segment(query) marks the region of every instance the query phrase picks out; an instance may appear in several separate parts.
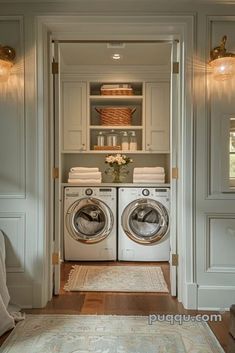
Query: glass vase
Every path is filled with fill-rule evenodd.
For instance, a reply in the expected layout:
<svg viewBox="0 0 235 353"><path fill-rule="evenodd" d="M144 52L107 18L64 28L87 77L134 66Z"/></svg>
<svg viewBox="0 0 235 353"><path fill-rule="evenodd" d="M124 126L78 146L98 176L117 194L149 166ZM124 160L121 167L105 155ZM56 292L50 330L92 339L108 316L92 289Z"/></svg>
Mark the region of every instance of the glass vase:
<svg viewBox="0 0 235 353"><path fill-rule="evenodd" d="M122 182L121 177L121 167L119 166L115 167L114 166L112 173L112 178L113 178L112 182L115 183L120 183Z"/></svg>
<svg viewBox="0 0 235 353"><path fill-rule="evenodd" d="M125 178L128 174L129 172L126 167L127 166L119 165L112 165L114 166L110 166L105 170L105 174L112 177L112 182L115 183L119 183L123 182Z"/></svg>
<svg viewBox="0 0 235 353"><path fill-rule="evenodd" d="M112 182L115 183L119 183L123 182L129 172L125 166L119 165L115 165L117 166L113 166L112 175L113 179Z"/></svg>

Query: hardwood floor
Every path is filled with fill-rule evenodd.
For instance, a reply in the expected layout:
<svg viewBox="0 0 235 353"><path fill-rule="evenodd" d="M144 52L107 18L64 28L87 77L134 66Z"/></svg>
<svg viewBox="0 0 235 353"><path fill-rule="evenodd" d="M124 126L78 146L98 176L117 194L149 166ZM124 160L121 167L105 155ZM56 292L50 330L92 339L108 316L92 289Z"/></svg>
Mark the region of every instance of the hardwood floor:
<svg viewBox="0 0 235 353"><path fill-rule="evenodd" d="M67 262L61 265L61 291L59 296L54 296L52 300L48 303L46 307L42 309L35 309L25 310L26 313L41 314L80 314L129 315L169 314L188 314L193 315L204 313L200 311L185 310L181 304L173 297L167 293L125 293L103 292L67 292L62 289L67 280L71 268L74 263ZM231 338L229 336L229 312L222 314L222 322L207 322L224 349L226 353L229 352L228 343ZM169 267L168 263L147 263L150 265L161 265L168 287L170 284ZM131 265L129 262L104 262L108 266L112 265L121 266ZM104 264L103 262L95 263L97 262L88 263L84 262L81 264L92 264L90 265ZM146 263L133 263L137 266L146 265ZM0 339L0 345L7 336L6 335ZM206 314L211 314L212 312L205 311Z"/></svg>

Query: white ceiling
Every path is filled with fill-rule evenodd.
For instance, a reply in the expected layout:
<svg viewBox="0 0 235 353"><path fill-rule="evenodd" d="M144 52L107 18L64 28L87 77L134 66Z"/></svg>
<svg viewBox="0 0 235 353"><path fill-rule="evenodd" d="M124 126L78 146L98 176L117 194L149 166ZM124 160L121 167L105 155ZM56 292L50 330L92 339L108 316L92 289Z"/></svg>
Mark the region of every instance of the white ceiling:
<svg viewBox="0 0 235 353"><path fill-rule="evenodd" d="M103 65L101 66L110 65L120 66L129 65L141 66L150 65L167 65L170 63L171 53L171 43L121 43L121 45L111 44L111 48L108 43L60 43L61 53L62 64L66 66L97 65ZM112 54L117 53L121 55L121 60L112 60Z"/></svg>
<svg viewBox="0 0 235 353"><path fill-rule="evenodd" d="M157 2L161 4L167 3L173 5L177 3L187 4L185 3L192 4L235 4L235 0L144 0L142 1L152 3ZM23 3L21 4L28 3L40 4L43 3L78 3L83 4L81 3L92 4L98 3L102 0L39 0L0 0L0 3ZM125 0L125 2L134 3L137 1L135 0ZM111 1L113 0L108 0L109 3L113 2ZM112 1L116 3L117 0Z"/></svg>

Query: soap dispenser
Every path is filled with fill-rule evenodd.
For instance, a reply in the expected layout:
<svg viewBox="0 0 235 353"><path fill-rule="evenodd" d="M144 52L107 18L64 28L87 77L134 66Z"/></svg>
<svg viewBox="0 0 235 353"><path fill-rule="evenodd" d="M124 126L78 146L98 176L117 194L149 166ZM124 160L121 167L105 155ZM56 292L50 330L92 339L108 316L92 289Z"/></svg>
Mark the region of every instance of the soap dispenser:
<svg viewBox="0 0 235 353"><path fill-rule="evenodd" d="M126 131L124 131L122 137L122 145L121 143L122 147L122 150L125 151L129 150L129 140L128 135Z"/></svg>
<svg viewBox="0 0 235 353"><path fill-rule="evenodd" d="M137 149L137 140L136 136L135 131L132 131L130 137L130 139L129 150L134 151L138 150Z"/></svg>

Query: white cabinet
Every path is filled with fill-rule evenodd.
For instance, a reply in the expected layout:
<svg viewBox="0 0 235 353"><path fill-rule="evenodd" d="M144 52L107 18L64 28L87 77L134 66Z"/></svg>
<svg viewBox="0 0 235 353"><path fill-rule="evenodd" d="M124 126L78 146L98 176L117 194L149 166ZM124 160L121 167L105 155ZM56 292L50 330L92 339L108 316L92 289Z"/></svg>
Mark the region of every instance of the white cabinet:
<svg viewBox="0 0 235 353"><path fill-rule="evenodd" d="M101 94L101 88L103 84L101 81L92 82L86 81L67 80L62 80L61 87L62 114L61 127L62 152L66 153L87 152L101 153L103 152L119 150L123 152L134 152L128 150L122 151L122 137L124 132L130 138L134 132L137 142L137 149L134 153L143 153L147 152L160 153L169 153L170 149L170 86L169 82L130 82L129 84L133 91L131 95L105 95ZM129 109L132 112L130 122L126 125L121 125L120 121L115 122L110 119L110 124L103 121L101 112L104 111L108 115L112 109L117 110ZM110 134L116 134L117 140L116 146L109 146L108 142ZM100 134L104 136L104 146L99 147L97 141Z"/></svg>
<svg viewBox="0 0 235 353"><path fill-rule="evenodd" d="M170 87L169 82L148 82L145 89L146 103L145 109L146 117L145 121L146 123L145 129L146 133L146 145L145 147L146 151L168 153L170 149Z"/></svg>
<svg viewBox="0 0 235 353"><path fill-rule="evenodd" d="M86 83L84 82L62 81L61 91L62 103L62 127L61 131L62 139L62 150L66 152L67 151L81 151L86 150L86 142L87 102L87 98Z"/></svg>

